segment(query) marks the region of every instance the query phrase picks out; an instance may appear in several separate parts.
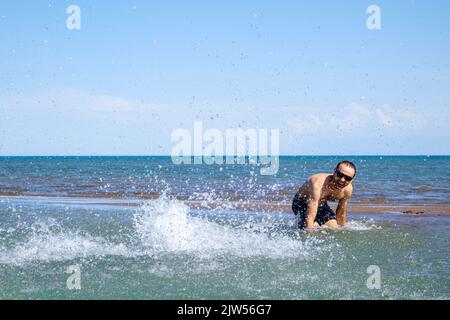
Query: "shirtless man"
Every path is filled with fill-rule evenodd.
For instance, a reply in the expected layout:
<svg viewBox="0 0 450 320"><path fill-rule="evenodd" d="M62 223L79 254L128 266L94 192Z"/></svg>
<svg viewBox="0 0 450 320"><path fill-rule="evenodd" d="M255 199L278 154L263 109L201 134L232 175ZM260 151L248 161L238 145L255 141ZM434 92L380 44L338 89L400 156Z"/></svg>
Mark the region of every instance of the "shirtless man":
<svg viewBox="0 0 450 320"><path fill-rule="evenodd" d="M312 176L301 186L294 198L292 205L292 210L296 216L296 220L299 228L303 229L305 228L309 230L319 226L333 228L345 225L347 201L352 195L353 188L352 182L356 175L356 167L351 161L341 161L336 167L333 174L319 173ZM339 201L336 209L336 213L328 206L327 201Z"/></svg>

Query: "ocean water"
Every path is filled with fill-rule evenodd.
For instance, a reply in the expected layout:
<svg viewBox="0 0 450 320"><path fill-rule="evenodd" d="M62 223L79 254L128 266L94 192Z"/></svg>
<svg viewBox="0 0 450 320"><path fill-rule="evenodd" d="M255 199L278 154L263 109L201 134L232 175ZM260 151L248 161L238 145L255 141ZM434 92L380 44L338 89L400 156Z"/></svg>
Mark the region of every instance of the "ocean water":
<svg viewBox="0 0 450 320"><path fill-rule="evenodd" d="M278 203L289 204L298 186L311 174L318 172L330 172L341 157L281 157L279 173L273 176L261 176L257 165L173 165L169 157L53 157L2 157L0 161L0 299L336 299L450 299L450 271L449 260L450 220L448 215L405 215L399 211L365 214L349 211L347 227L336 230L322 230L311 234L295 229L292 212L271 206ZM450 177L450 157L419 157L351 157L358 167L353 202L378 205L449 205ZM67 285L72 265L80 269L80 289L70 290ZM369 266L380 268L379 288L368 288ZM255 203L264 205L247 209L241 205Z"/></svg>
<svg viewBox="0 0 450 320"><path fill-rule="evenodd" d="M0 157L0 195L58 196L81 197L131 198L154 197L164 193L186 200L200 200L209 199L222 200L263 201L290 202L293 195L308 176L318 172L331 172L338 161L348 159L344 157L300 157L280 157L280 166L276 175L264 176L260 174L261 165L174 165L169 157ZM355 191L353 202L425 204L450 204L450 157L446 156L372 156L350 157L358 167L357 179L354 181Z"/></svg>

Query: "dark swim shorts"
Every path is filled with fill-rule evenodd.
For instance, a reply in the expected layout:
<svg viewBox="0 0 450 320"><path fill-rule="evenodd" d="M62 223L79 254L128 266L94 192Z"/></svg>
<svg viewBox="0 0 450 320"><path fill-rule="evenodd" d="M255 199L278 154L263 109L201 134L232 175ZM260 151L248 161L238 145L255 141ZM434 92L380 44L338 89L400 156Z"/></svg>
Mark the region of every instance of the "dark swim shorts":
<svg viewBox="0 0 450 320"><path fill-rule="evenodd" d="M298 227L302 229L306 228L307 210L308 206L307 202L296 194L293 200L292 209L296 217ZM328 220L336 219L336 215L334 211L329 207L327 203L320 206L319 205L315 220L319 225L324 225Z"/></svg>

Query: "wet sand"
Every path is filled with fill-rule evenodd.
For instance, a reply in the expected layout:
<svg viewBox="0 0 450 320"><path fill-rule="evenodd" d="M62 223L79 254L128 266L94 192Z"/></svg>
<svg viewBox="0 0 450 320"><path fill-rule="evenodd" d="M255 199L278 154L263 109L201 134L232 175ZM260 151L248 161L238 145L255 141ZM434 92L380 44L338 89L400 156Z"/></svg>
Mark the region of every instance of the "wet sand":
<svg viewBox="0 0 450 320"><path fill-rule="evenodd" d="M446 205L413 205L385 206L366 204L357 204L348 206L347 214L355 213L362 214L371 214L394 213L401 213L407 215L443 215L450 216L450 206ZM241 203L237 202L232 204L233 208L254 211L272 211L276 212L285 211L291 214L291 206L284 204L277 205L275 204ZM213 209L224 205L216 203L209 203L205 205L201 203L187 202L187 205L193 208L203 208L207 207ZM334 211L335 207L330 205Z"/></svg>
<svg viewBox="0 0 450 320"><path fill-rule="evenodd" d="M245 199L237 197L216 199L194 199L183 196L169 196L183 202L189 207L195 209L215 209L219 208L228 209L235 209L247 211L284 212L291 214L291 203L285 199L271 199L262 201L258 199ZM361 202L350 202L347 211L348 216L353 213L362 214L367 214L400 213L406 216L419 216L434 215L450 216L450 204L443 203L429 204L420 204L403 202L394 204L390 203L368 202ZM126 198L121 195L88 194L72 195L67 197L47 195L32 195L6 194L2 192L0 195L0 200L17 199L32 201L35 200L39 201L47 199L53 202L80 202L87 205L124 206L138 206L144 201L158 198L162 195L156 194L150 194L142 195L138 197ZM330 207L334 210L337 203L329 203Z"/></svg>

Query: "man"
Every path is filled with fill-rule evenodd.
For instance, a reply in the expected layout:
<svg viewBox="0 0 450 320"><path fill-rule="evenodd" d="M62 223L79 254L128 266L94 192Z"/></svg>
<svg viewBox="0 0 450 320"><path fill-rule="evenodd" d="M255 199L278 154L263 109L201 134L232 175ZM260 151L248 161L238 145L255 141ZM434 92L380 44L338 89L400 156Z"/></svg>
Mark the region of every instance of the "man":
<svg viewBox="0 0 450 320"><path fill-rule="evenodd" d="M315 226L334 228L345 225L346 219L346 209L348 200L352 195L353 188L352 183L356 175L356 167L351 161L342 161L337 164L333 174L319 173L312 176L300 187L293 200L292 207L299 228L311 230ZM337 206L336 213L328 206L327 201L339 201Z"/></svg>

